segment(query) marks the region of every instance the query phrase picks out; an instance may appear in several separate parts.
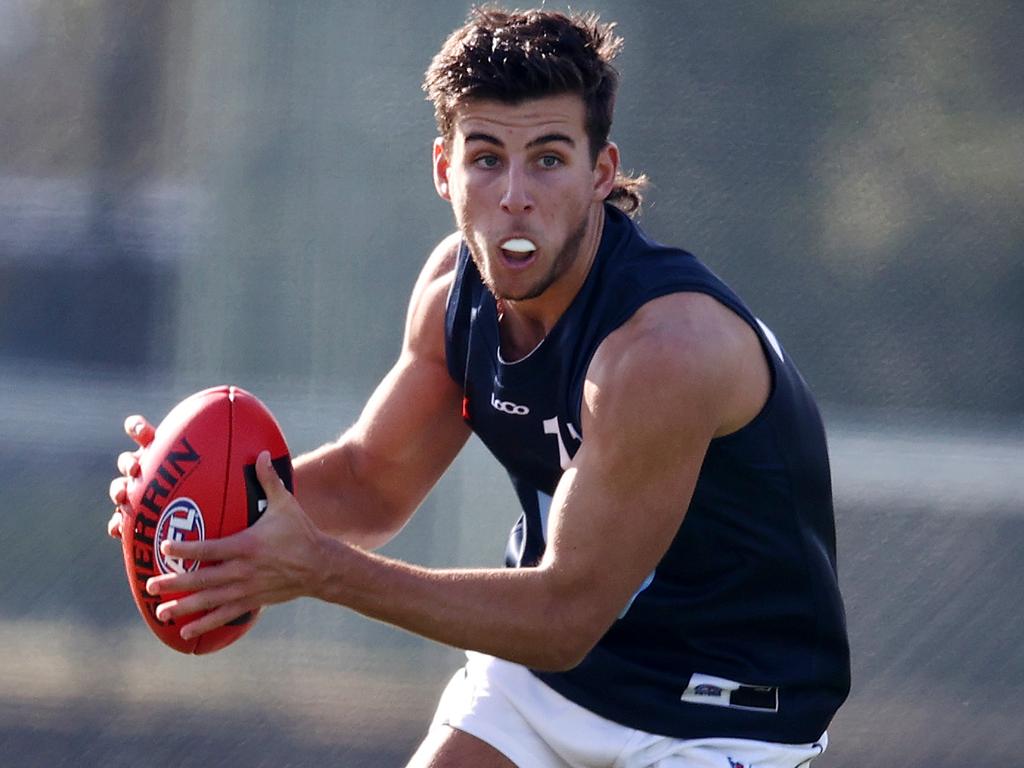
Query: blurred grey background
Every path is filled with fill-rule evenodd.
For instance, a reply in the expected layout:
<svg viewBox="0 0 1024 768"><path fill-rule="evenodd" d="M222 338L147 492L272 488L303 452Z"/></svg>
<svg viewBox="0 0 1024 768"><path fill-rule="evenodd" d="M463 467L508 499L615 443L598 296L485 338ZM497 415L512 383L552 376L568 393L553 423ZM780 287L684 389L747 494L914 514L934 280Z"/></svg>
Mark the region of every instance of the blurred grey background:
<svg viewBox="0 0 1024 768"><path fill-rule="evenodd" d="M0 548L0 765L289 765L398 766L412 752L459 654L311 600L271 608L241 642L208 658L178 656L149 636L130 598L118 547L105 536L107 489L127 413L142 411L155 420L191 391L221 382L245 385L275 410L296 453L336 437L397 354L407 296L426 252L453 227L450 211L434 194L428 167L433 115L420 90L421 73L469 3L146 0L0 0ZM841 569L854 655L854 693L833 724L822 767L1022 765L1024 537L1024 52L1024 5L1010 0L690 2L608 0L584 5L617 22L626 39L615 138L628 168L649 172L654 184L642 224L652 236L695 251L739 291L788 346L822 401L832 445ZM473 442L387 553L425 564L498 564L516 510L506 478Z"/></svg>

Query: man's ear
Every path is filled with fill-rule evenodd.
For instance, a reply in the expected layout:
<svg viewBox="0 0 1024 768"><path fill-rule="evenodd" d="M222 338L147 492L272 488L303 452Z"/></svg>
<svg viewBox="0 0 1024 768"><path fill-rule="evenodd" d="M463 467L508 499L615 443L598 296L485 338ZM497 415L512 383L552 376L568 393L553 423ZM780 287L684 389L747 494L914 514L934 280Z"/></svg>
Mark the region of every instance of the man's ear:
<svg viewBox="0 0 1024 768"><path fill-rule="evenodd" d="M603 201L612 191L619 168L619 151L617 145L613 142L607 142L600 151L594 164L594 200Z"/></svg>
<svg viewBox="0 0 1024 768"><path fill-rule="evenodd" d="M436 191L441 198L447 201L451 201L448 178L449 160L443 137L437 137L433 144L433 176Z"/></svg>

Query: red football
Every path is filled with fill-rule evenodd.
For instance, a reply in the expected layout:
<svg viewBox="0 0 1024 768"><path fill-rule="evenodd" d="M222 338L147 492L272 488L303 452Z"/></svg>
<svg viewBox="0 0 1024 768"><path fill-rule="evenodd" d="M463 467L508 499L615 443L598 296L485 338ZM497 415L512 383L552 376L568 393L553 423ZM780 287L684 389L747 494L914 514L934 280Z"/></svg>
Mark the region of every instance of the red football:
<svg viewBox="0 0 1024 768"><path fill-rule="evenodd" d="M182 640L179 628L203 614L196 614L164 623L155 614L158 604L182 595L151 596L144 590L147 578L164 573L191 571L212 564L164 557L158 547L164 539L190 540L213 539L236 533L255 523L266 507L265 495L255 474L255 461L261 450L269 450L275 468L289 490L293 490L291 460L283 434L273 415L255 396L235 386L220 386L193 394L173 408L156 429L152 443L141 453L139 477L129 479L128 493L131 515L121 522L125 567L135 601L146 623L161 641L181 653L202 654L218 650L237 640L254 623L258 610L192 640Z"/></svg>

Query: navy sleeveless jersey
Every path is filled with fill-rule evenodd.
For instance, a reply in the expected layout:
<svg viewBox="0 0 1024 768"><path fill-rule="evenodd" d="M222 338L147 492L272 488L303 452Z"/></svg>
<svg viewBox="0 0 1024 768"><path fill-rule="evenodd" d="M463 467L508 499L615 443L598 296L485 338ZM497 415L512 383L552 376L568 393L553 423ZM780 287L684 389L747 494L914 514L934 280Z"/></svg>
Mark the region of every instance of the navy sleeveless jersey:
<svg viewBox="0 0 1024 768"><path fill-rule="evenodd" d="M849 651L836 573L834 522L826 441L818 410L802 378L774 336L719 279L689 253L653 243L622 213L607 204L605 225L595 262L577 296L542 343L524 359L509 363L501 358L496 302L484 285L463 243L445 315L448 370L465 391L464 414L471 427L509 473L523 510L509 538L505 563L511 567L534 567L543 555L550 499L565 467L584 439L580 417L583 384L590 361L599 344L647 301L673 292L707 293L742 317L759 336L772 373L772 391L761 413L742 430L710 442L683 524L662 560L608 632L577 667L562 673L534 672L553 689L595 713L630 727L678 738L729 737L802 744L818 739L849 692ZM642 524L643 509L622 509L622 526Z"/></svg>

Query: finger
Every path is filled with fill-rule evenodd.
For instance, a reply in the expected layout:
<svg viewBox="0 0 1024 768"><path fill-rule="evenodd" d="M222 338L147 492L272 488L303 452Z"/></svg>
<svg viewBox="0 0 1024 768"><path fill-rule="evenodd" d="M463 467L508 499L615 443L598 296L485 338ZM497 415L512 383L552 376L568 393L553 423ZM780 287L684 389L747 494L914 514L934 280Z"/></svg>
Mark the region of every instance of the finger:
<svg viewBox="0 0 1024 768"><path fill-rule="evenodd" d="M116 539L121 539L122 535L121 524L122 526L123 516L120 510L115 509L107 525L107 531L109 536Z"/></svg>
<svg viewBox="0 0 1024 768"><path fill-rule="evenodd" d="M244 603L236 601L219 607L211 611L200 618L182 627L180 634L182 638L188 640L224 625L252 611L256 610L259 606L255 604Z"/></svg>
<svg viewBox="0 0 1024 768"><path fill-rule="evenodd" d="M117 462L118 471L125 477L138 477L141 472L139 461L139 452L126 452L121 453L118 457Z"/></svg>
<svg viewBox="0 0 1024 768"><path fill-rule="evenodd" d="M145 417L136 414L128 417L125 421L124 426L126 432L140 447L144 448L152 442L155 434L155 430Z"/></svg>
<svg viewBox="0 0 1024 768"><path fill-rule="evenodd" d="M184 592L196 592L224 586L238 581L243 575L243 567L235 561L199 568L191 572L163 574L149 578L146 583L146 590L150 595L168 594Z"/></svg>
<svg viewBox="0 0 1024 768"><path fill-rule="evenodd" d="M166 622L210 610L214 610L221 606L241 599L243 595L241 588L235 585L213 589L208 589L168 600L157 606L156 615L160 621Z"/></svg>
<svg viewBox="0 0 1024 768"><path fill-rule="evenodd" d="M112 502L116 505L124 505L128 503L127 482L127 478L123 476L112 479L109 488L109 496Z"/></svg>
<svg viewBox="0 0 1024 768"><path fill-rule="evenodd" d="M269 502L285 497L290 495L284 483L273 466L269 451L263 451L257 456L256 467L257 477Z"/></svg>
<svg viewBox="0 0 1024 768"><path fill-rule="evenodd" d="M246 545L248 530L233 535L218 539L190 541L179 541L171 539L166 539L160 543L160 551L167 557L175 557L189 560L210 561L228 561L241 557L249 551Z"/></svg>

